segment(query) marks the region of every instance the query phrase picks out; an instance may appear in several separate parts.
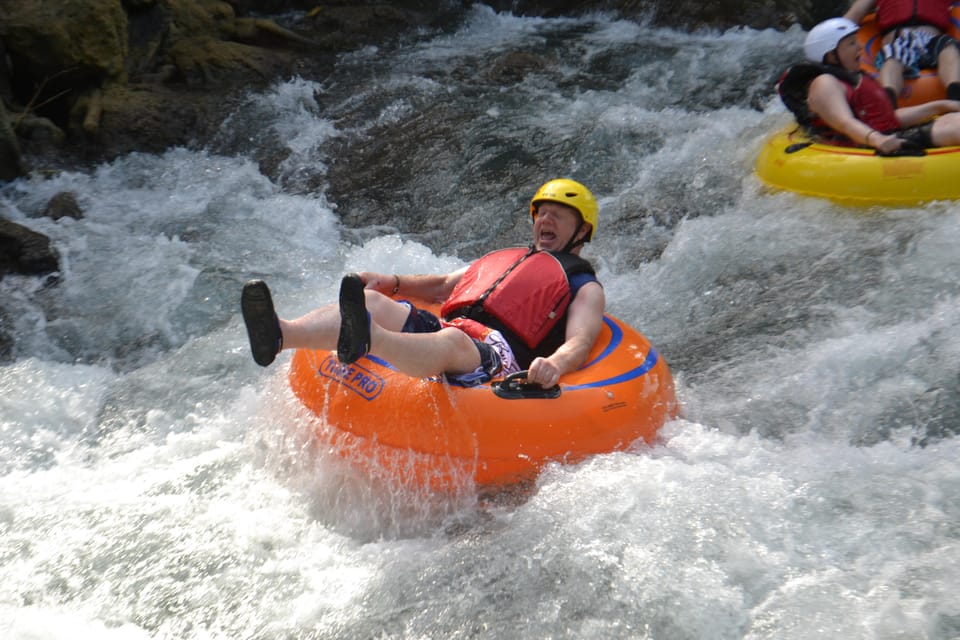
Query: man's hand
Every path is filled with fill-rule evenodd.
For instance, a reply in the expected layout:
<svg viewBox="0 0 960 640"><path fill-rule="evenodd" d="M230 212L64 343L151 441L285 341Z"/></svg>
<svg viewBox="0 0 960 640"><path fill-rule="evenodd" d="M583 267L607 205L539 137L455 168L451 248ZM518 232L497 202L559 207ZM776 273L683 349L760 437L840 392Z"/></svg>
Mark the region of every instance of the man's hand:
<svg viewBox="0 0 960 640"><path fill-rule="evenodd" d="M528 370L527 378L527 382L539 384L541 387L548 388L557 384L561 375L560 369L548 358L538 357L532 361Z"/></svg>

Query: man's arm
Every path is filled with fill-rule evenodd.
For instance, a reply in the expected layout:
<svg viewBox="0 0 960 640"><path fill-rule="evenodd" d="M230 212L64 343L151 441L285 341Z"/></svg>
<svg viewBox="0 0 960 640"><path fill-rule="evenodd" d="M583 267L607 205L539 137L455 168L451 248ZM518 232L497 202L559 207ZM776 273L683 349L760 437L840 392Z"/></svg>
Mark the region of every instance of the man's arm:
<svg viewBox="0 0 960 640"><path fill-rule="evenodd" d="M383 274L372 272L363 272L359 274L366 288L375 290L386 295L395 295L401 297L411 297L432 302L441 303L448 297L468 268L464 267L456 271L446 274L432 274L409 275Z"/></svg>
<svg viewBox="0 0 960 640"><path fill-rule="evenodd" d="M550 356L533 359L528 371L528 381L546 387L555 385L561 376L579 367L586 359L602 327L602 319L605 307L605 296L602 286L597 282L589 282L581 287L568 310L565 342Z"/></svg>
<svg viewBox="0 0 960 640"><path fill-rule="evenodd" d="M863 20L865 16L874 10L877 4L875 0L855 0L843 17L848 19L858 24Z"/></svg>

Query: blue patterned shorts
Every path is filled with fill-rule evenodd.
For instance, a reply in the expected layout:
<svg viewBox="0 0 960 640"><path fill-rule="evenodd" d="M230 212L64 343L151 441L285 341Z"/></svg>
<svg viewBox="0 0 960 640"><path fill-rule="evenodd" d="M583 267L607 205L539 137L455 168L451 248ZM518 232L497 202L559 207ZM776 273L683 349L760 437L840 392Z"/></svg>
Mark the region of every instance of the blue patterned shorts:
<svg viewBox="0 0 960 640"><path fill-rule="evenodd" d="M956 42L951 36L944 34L935 34L922 29L912 29L908 27L899 29L893 41L883 46L876 56L875 66L879 69L886 59L896 59L904 65L904 76L910 78L919 77L920 70L926 68L936 68L940 52L947 46L956 46Z"/></svg>
<svg viewBox="0 0 960 640"><path fill-rule="evenodd" d="M446 376L450 383L462 386L475 386L490 381L495 375L506 376L520 369L511 347L499 331L491 330L484 340L472 339L478 350L481 361L476 370L463 374ZM399 301L410 308L410 313L402 328L402 332L411 333L430 333L439 331L443 326L440 321L433 313L416 307L407 300Z"/></svg>

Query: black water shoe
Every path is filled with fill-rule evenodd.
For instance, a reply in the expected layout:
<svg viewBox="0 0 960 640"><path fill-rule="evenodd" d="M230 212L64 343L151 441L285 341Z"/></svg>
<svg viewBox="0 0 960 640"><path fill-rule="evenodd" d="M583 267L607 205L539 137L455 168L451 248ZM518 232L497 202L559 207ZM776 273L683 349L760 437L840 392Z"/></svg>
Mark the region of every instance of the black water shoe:
<svg viewBox="0 0 960 640"><path fill-rule="evenodd" d="M339 361L348 364L355 362L369 351L370 341L370 316L365 307L364 285L358 274L348 274L342 279L339 297L339 306L341 318L341 323L337 346L337 356Z"/></svg>
<svg viewBox="0 0 960 640"><path fill-rule="evenodd" d="M251 280L244 285L241 298L241 308L254 360L258 364L265 367L272 363L282 347L282 337L277 316L275 312L269 289L265 282L258 280Z"/></svg>

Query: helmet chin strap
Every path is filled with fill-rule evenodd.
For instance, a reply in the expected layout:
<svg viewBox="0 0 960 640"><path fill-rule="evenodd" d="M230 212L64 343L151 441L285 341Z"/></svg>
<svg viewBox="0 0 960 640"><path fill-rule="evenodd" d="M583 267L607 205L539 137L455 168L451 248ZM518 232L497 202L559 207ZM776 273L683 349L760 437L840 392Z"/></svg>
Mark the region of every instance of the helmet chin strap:
<svg viewBox="0 0 960 640"><path fill-rule="evenodd" d="M569 242L565 245L561 251L563 253L569 253L575 248L584 244L585 243L584 236L578 239L577 236L578 232L582 229L584 223L580 223L582 224L575 230L573 235Z"/></svg>

